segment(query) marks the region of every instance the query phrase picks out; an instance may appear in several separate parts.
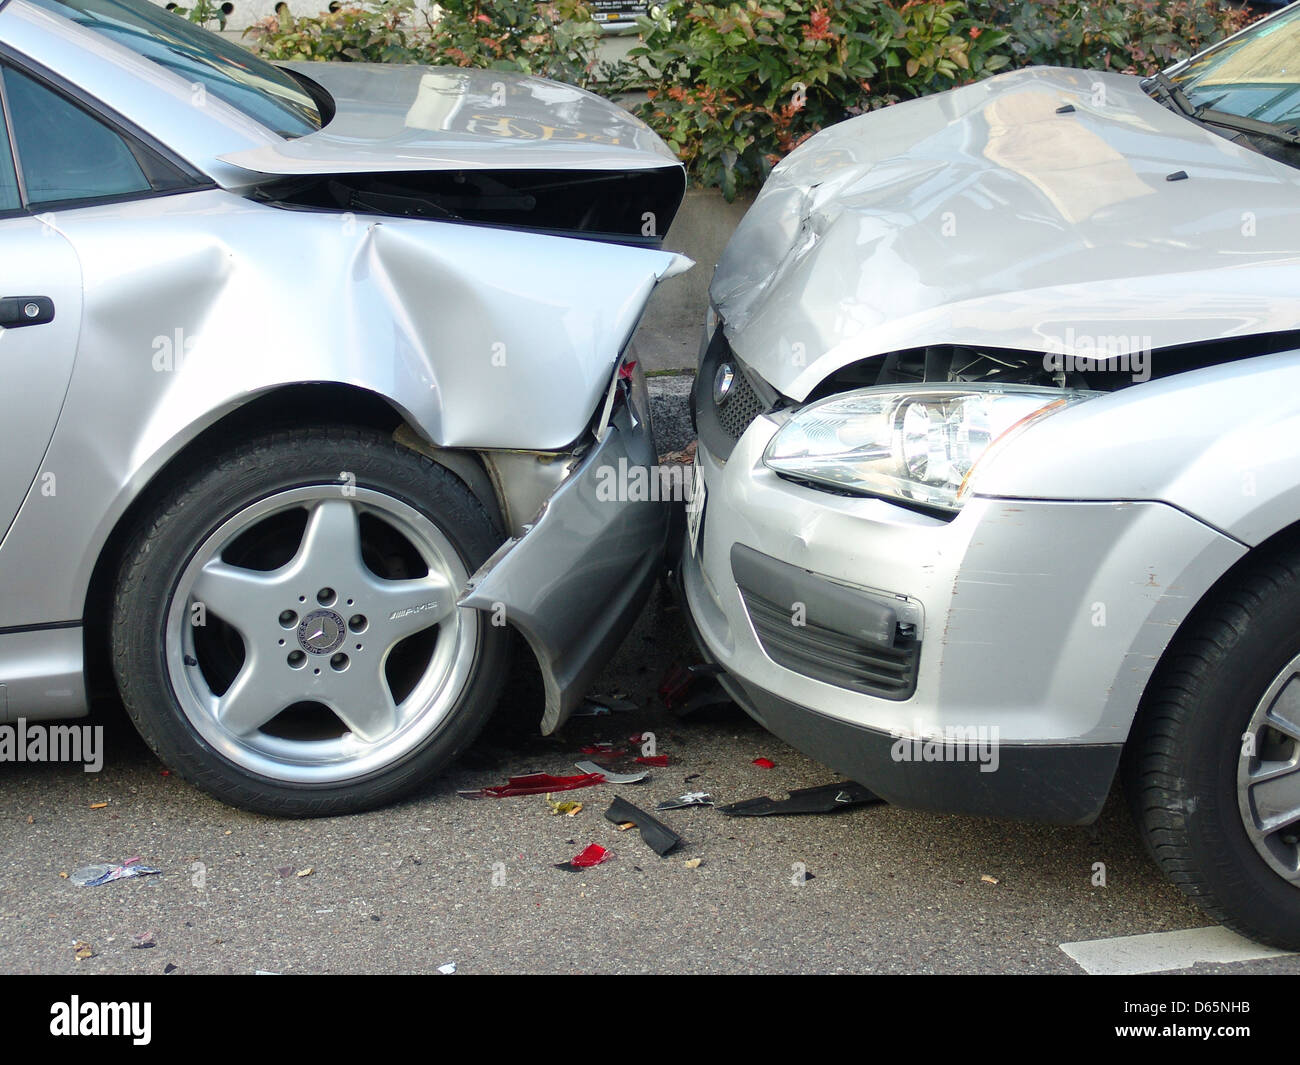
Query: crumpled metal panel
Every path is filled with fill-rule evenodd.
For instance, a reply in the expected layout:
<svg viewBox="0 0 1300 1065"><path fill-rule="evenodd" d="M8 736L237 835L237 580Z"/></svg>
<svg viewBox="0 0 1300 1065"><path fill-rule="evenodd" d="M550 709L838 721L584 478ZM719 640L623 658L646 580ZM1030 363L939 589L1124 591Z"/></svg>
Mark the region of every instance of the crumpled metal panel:
<svg viewBox="0 0 1300 1065"><path fill-rule="evenodd" d="M583 463L557 491L528 531L504 544L468 582L459 604L491 613L498 612L525 637L540 663L546 699L541 731L548 736L562 725L587 693L589 686L631 627L654 583L667 530L669 506L657 501L610 498L601 486L612 483L611 471L654 466L656 455L648 418L626 405L615 413L610 428Z"/></svg>
<svg viewBox="0 0 1300 1065"><path fill-rule="evenodd" d="M77 365L43 468L57 473L58 493L27 495L0 552L0 628L79 619L98 552L121 514L150 477L204 428L258 395L286 385L327 382L360 387L388 400L433 445L449 448L563 450L581 438L603 399L621 352L658 280L690 263L681 256L649 249L449 223L278 210L220 190L56 212L47 223L77 250L85 291Z"/></svg>
<svg viewBox="0 0 1300 1065"><path fill-rule="evenodd" d="M834 370L870 356L919 346L950 344L1043 352L1056 340L1087 348L1089 337L1135 337L1147 349L1295 327L1300 307L1295 281L1300 260L1300 215L1294 210L1295 170L1214 134L1148 98L1133 76L1033 67L830 126L806 142L776 168L722 256L710 290L733 348L748 366L790 398L801 400ZM1165 181L1181 169L1189 180Z"/></svg>

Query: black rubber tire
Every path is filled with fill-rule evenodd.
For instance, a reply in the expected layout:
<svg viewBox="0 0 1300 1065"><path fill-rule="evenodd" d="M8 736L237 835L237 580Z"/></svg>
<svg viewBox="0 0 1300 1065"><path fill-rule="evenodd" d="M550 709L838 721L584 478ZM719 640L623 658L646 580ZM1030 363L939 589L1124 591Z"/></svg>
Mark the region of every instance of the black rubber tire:
<svg viewBox="0 0 1300 1065"><path fill-rule="evenodd" d="M1164 658L1140 710L1126 748L1123 770L1126 795L1150 853L1168 877L1214 920L1261 943L1292 950L1300 949L1300 891L1272 870L1251 844L1238 809L1236 778L1242 736L1271 681L1300 650L1300 551L1293 550L1250 562L1192 618Z"/></svg>
<svg viewBox="0 0 1300 1065"><path fill-rule="evenodd" d="M357 812L385 804L413 791L453 760L477 735L494 709L507 670L508 642L505 628L481 624L476 660L457 706L423 743L400 760L357 780L318 785L295 784L258 775L231 762L207 743L187 719L168 681L163 638L170 597L190 557L215 527L257 499L288 488L338 480L340 470L354 472L358 487L377 490L399 499L429 517L452 543L471 574L505 539L484 504L450 471L380 433L362 429L311 427L271 433L236 444L174 483L136 526L118 571L110 637L115 676L126 710L146 743L172 771L222 801L248 810L283 817L315 817Z"/></svg>

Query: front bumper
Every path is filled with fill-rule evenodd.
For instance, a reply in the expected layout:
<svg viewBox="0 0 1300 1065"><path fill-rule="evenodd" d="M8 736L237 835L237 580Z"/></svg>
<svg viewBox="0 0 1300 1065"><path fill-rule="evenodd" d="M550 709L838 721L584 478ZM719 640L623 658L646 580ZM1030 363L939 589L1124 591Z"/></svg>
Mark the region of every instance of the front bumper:
<svg viewBox="0 0 1300 1065"><path fill-rule="evenodd" d="M459 604L486 612L492 624L511 624L524 636L537 658L543 678L546 700L541 732L549 735L562 725L587 694L589 686L629 631L654 585L661 563L671 507L628 488L628 471L653 468L657 460L646 397L634 388L613 416L605 434L520 535L506 542L467 583Z"/></svg>
<svg viewBox="0 0 1300 1065"><path fill-rule="evenodd" d="M928 516L880 499L840 496L787 482L762 465L762 454L778 423L763 415L749 426L724 464L701 445L699 456L706 499L698 551L683 551L682 582L697 637L706 655L723 668L729 691L754 717L788 742L902 806L1076 824L1093 819L1105 800L1137 703L1159 656L1190 607L1243 551L1241 545L1170 506L1152 502L1053 502L975 498L952 520ZM890 671L887 653L908 652L907 668ZM766 580L749 552L769 560Z"/></svg>

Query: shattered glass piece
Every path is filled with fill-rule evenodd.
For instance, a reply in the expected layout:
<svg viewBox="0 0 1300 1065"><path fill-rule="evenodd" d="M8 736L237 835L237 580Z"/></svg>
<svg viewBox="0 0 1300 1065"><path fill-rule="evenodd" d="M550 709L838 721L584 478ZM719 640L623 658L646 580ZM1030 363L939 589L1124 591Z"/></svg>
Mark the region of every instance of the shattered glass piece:
<svg viewBox="0 0 1300 1065"><path fill-rule="evenodd" d="M70 881L79 886L97 886L117 880L139 876L162 874L162 869L141 865L139 856L121 863L108 863L91 865L77 869L69 877Z"/></svg>

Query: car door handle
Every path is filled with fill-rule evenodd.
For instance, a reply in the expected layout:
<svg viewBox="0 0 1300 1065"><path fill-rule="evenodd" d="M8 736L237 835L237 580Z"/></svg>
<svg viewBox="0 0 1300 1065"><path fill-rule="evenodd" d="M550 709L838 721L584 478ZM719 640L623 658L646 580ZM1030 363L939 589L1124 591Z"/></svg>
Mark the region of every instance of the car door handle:
<svg viewBox="0 0 1300 1065"><path fill-rule="evenodd" d="M0 328L17 328L48 323L54 320L55 314L54 302L49 297L39 296L25 296L21 297L0 297Z"/></svg>

